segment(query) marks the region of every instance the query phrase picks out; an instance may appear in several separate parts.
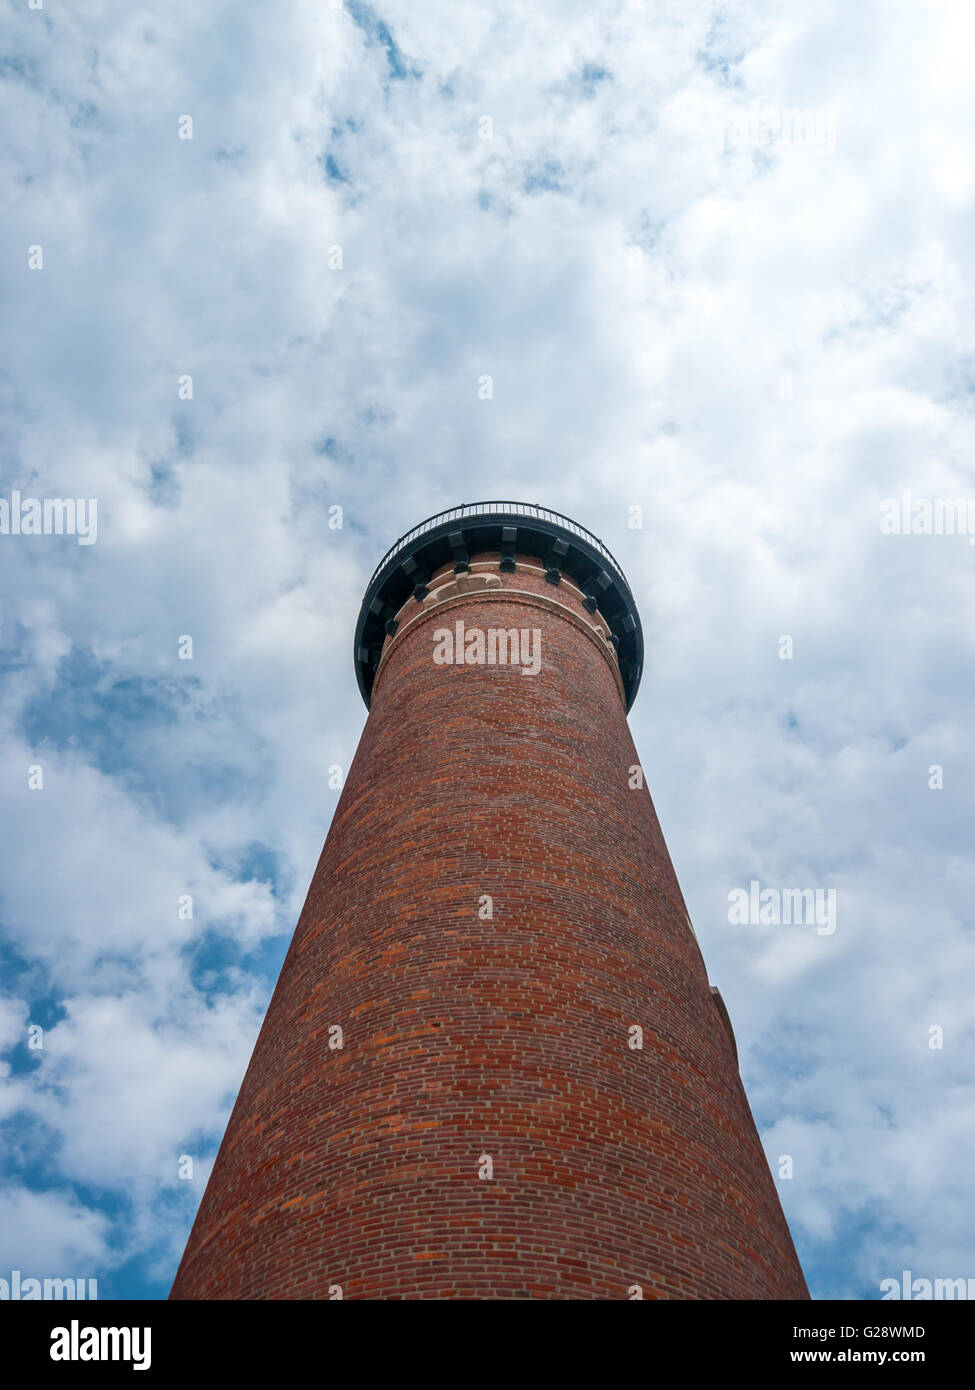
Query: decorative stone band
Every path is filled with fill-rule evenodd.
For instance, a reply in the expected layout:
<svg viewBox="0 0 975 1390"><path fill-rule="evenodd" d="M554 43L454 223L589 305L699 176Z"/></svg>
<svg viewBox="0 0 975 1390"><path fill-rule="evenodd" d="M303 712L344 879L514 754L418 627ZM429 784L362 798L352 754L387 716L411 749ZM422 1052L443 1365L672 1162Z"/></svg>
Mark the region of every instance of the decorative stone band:
<svg viewBox="0 0 975 1390"><path fill-rule="evenodd" d="M590 638L610 668L621 699L626 706L626 693L609 627L600 614L579 613L554 597L504 584L496 566L488 562L474 562L469 573L447 574L432 584L421 602L411 596L395 615L395 631L386 637L377 669L373 689L378 687L392 649L400 643L405 635L430 618L438 617L441 611L458 606L474 595L479 599L491 597L507 602L554 612L571 623ZM563 580L562 586L577 594L581 603L584 598L581 590ZM520 569L533 569L537 567L519 564ZM544 575L544 570L538 567L538 572Z"/></svg>

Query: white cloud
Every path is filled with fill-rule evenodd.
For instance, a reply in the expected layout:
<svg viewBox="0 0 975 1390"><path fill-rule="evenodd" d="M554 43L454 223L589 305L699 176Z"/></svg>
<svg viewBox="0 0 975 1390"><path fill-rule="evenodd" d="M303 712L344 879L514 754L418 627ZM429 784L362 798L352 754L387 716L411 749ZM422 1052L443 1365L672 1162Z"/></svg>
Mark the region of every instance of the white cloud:
<svg viewBox="0 0 975 1390"><path fill-rule="evenodd" d="M12 1191L0 1190L0 1267L4 1272L0 1276L9 1280L11 1271L19 1269L24 1277L44 1278L49 1277L96 1278L108 1255L107 1240L109 1223L101 1214L87 1210L71 1199L53 1191L33 1192L20 1188Z"/></svg>

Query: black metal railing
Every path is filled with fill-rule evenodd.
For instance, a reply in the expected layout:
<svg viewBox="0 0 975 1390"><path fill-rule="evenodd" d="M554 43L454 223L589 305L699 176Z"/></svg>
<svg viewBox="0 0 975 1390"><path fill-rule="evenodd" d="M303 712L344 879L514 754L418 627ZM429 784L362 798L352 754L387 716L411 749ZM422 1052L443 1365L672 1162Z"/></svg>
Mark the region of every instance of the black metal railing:
<svg viewBox="0 0 975 1390"><path fill-rule="evenodd" d="M392 544L376 567L369 584L370 588L389 561L417 537L449 521L462 521L473 516L496 514L529 517L553 523L581 538L612 564L620 580L628 588L621 566L606 545L591 532L564 515L536 504L494 500L461 505L438 513L417 524Z"/></svg>

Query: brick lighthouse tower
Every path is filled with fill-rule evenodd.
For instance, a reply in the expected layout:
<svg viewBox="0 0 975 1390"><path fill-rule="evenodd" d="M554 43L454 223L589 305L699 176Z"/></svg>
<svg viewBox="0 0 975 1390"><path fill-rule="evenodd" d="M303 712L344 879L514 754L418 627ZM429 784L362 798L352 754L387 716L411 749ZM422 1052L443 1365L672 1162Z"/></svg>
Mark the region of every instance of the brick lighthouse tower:
<svg viewBox="0 0 975 1390"><path fill-rule="evenodd" d="M809 1296L741 1083L729 1018L708 977L625 720L641 677L644 639L634 600L619 565L598 539L567 518L535 506L491 501L457 508L417 525L391 547L368 584L355 636L356 673L369 716L174 1283L173 1299L663 1298L797 1299Z"/></svg>

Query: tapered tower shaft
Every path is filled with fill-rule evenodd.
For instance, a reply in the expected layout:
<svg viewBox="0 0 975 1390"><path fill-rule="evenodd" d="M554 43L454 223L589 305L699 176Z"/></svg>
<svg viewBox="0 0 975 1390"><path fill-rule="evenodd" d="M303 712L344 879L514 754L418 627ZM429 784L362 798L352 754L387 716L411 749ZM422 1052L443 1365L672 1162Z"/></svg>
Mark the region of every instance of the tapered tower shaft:
<svg viewBox="0 0 975 1390"><path fill-rule="evenodd" d="M712 990L626 722L644 658L638 614L620 568L596 539L563 517L516 504L478 504L423 523L387 555L368 588L356 637L356 669L370 713L174 1284L172 1298L542 1298L713 1298L806 1298L806 1288L739 1076L728 1018Z"/></svg>

